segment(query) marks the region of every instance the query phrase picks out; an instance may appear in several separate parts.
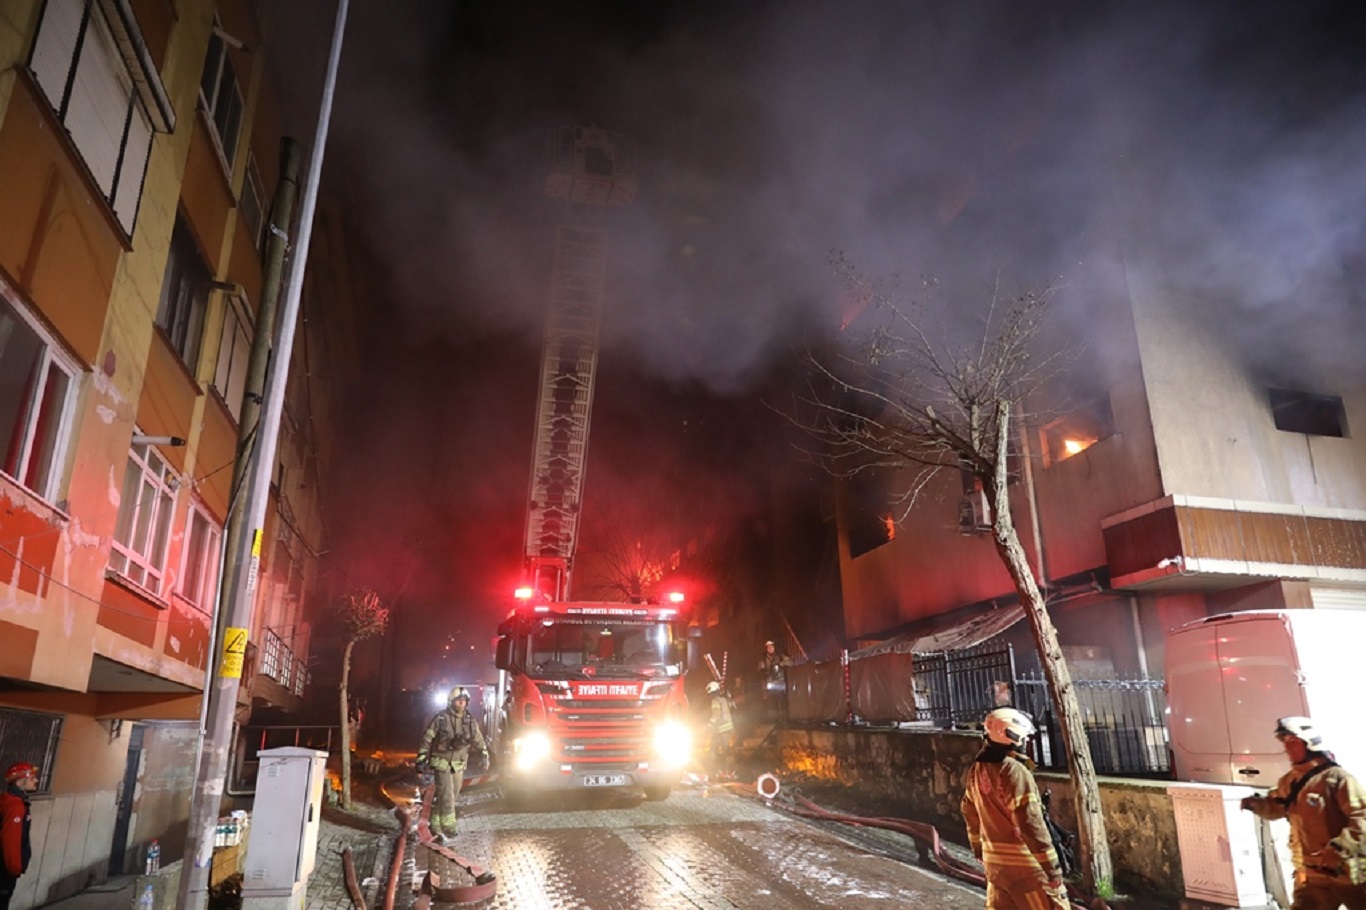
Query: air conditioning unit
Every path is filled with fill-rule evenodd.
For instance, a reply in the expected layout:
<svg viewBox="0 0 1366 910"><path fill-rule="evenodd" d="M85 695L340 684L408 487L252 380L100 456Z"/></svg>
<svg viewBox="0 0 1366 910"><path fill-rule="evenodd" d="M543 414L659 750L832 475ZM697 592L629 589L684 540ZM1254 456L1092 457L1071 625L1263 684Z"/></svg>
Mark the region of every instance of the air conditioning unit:
<svg viewBox="0 0 1366 910"><path fill-rule="evenodd" d="M984 491L979 489L972 492L961 499L959 504L958 519L959 533L965 535L978 535L990 531L992 518L990 508Z"/></svg>

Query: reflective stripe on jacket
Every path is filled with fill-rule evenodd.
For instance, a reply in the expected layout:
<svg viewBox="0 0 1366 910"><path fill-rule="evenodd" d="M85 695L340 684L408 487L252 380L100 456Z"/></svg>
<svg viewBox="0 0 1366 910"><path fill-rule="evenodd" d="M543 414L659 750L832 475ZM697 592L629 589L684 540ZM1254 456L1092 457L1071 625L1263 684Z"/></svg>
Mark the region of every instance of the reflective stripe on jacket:
<svg viewBox="0 0 1366 910"><path fill-rule="evenodd" d="M1043 815L1037 786L1029 769L1014 756L1010 747L990 743L978 755L965 777L965 790L961 806L973 852L980 856L989 871L995 866L1042 870L1050 879L1061 879L1061 869Z"/></svg>

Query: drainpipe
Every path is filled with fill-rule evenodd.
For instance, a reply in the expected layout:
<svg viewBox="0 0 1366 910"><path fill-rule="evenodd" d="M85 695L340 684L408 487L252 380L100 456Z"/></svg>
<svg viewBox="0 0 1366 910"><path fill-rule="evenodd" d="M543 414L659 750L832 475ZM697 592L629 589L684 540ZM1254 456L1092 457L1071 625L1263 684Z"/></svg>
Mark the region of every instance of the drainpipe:
<svg viewBox="0 0 1366 910"><path fill-rule="evenodd" d="M1137 597L1131 594L1128 599L1137 655L1137 662L1140 672L1145 679L1149 676L1149 668L1146 652L1146 644L1141 625ZM1145 689L1145 697L1147 712L1147 720L1149 725L1155 725L1157 712L1151 691Z"/></svg>

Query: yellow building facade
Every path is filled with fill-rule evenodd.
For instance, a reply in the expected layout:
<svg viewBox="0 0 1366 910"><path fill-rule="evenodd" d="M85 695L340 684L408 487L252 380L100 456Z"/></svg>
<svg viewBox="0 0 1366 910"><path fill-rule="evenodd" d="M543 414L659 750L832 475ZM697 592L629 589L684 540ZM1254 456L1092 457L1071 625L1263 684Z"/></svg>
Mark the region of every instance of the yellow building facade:
<svg viewBox="0 0 1366 910"><path fill-rule="evenodd" d="M0 471L0 762L31 761L44 770L34 812L35 868L22 879L13 907L37 906L140 863L142 846L157 836L167 861L179 855L205 676L211 664L213 623L247 363L262 286L269 205L278 176L282 119L268 75L261 29L247 0L15 0L0 13L0 423L7 449ZM322 538L319 496L327 402L314 365L312 381L292 369L265 532L265 549L238 720L265 706L296 713L308 682L310 603L316 599ZM295 352L337 345L339 333L314 323L301 328ZM329 351L328 364L355 362L345 352Z"/></svg>

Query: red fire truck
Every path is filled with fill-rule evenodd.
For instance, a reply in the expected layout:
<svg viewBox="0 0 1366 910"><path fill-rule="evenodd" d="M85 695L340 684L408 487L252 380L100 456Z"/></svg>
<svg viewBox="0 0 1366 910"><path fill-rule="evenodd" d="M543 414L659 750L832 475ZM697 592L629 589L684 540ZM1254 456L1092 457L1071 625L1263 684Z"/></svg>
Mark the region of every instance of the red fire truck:
<svg viewBox="0 0 1366 910"><path fill-rule="evenodd" d="M504 793L514 796L539 788L642 787L649 798L664 799L679 780L692 752L685 694L686 640L680 637L679 605L572 601L569 584L575 555L596 371L600 314L608 244L605 210L631 202L637 181L628 142L612 131L568 126L552 130L546 195L564 202L563 221L556 228L525 536L524 563L528 585L519 591L519 602L499 628L495 664L501 672L496 750Z"/></svg>
<svg viewBox="0 0 1366 910"><path fill-rule="evenodd" d="M503 792L515 798L532 790L613 787L643 787L647 799L666 799L692 756L692 738L683 688L687 649L677 605L546 601L527 595L499 627L495 663L500 672L501 705L497 747Z"/></svg>

